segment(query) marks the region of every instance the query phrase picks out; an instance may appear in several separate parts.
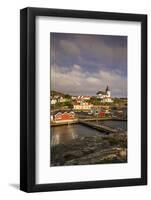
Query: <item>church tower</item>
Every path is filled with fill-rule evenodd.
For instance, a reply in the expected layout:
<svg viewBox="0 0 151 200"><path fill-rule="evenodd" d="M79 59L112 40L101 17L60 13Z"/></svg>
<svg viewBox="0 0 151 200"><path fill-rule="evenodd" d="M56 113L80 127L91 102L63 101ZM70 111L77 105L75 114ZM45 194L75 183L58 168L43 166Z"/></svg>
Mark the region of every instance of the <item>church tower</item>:
<svg viewBox="0 0 151 200"><path fill-rule="evenodd" d="M108 84L106 88L106 93L107 97L111 97L111 92L108 86Z"/></svg>

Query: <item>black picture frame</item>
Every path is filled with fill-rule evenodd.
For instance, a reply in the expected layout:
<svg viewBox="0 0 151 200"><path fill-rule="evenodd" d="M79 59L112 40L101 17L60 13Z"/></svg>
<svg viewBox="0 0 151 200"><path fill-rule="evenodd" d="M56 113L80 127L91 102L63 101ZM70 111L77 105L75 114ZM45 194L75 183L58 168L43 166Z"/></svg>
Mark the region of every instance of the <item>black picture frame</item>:
<svg viewBox="0 0 151 200"><path fill-rule="evenodd" d="M120 13L102 12L69 10L59 9L37 8L28 7L21 10L20 13L20 190L27 192L40 192L49 191L81 189L99 188L143 185L147 185L147 15L139 14L130 14ZM36 86L35 84L36 80L35 49L35 20L37 16L46 16L75 18L92 19L115 20L135 22L141 22L141 156L141 178L124 179L116 180L103 180L95 181L62 183L42 184L36 184L35 180L36 178L36 169L35 156L36 152L35 147L36 143L35 142L36 133L35 124L35 115L36 107L35 109L36 96L35 91Z"/></svg>

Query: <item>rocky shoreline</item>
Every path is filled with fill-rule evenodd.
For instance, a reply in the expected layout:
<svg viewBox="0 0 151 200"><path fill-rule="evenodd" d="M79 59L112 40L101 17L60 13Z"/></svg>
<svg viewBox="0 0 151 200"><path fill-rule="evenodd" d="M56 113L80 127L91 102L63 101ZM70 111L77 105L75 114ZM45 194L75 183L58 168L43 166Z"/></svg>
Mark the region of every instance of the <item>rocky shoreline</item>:
<svg viewBox="0 0 151 200"><path fill-rule="evenodd" d="M82 165L97 164L118 163L126 163L127 161L127 133L126 133L120 132L122 133L116 133L112 134L95 136L87 137L80 137L65 144L61 144L51 147L51 166L61 166Z"/></svg>

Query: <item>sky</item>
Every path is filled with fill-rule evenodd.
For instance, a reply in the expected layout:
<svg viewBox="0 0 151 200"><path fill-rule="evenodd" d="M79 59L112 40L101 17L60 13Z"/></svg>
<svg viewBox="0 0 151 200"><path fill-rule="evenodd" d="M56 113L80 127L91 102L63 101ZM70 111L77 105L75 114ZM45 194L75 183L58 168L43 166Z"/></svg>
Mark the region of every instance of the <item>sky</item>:
<svg viewBox="0 0 151 200"><path fill-rule="evenodd" d="M55 90L61 92L72 95L88 95L95 96L98 91L105 91L107 84L111 91L111 95L114 97L127 97L127 36L98 35L83 34L61 33L50 33L50 54L51 76L51 90Z"/></svg>

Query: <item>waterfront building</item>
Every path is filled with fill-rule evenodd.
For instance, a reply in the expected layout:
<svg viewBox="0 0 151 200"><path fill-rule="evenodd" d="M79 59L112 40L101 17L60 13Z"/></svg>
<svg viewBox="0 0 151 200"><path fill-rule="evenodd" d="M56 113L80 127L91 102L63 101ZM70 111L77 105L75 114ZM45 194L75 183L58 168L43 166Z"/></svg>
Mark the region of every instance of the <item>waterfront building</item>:
<svg viewBox="0 0 151 200"><path fill-rule="evenodd" d="M67 122L74 121L76 118L75 113L72 111L68 112L57 112L56 114L52 114L51 117L51 121L53 122L57 122L55 123L60 122Z"/></svg>
<svg viewBox="0 0 151 200"><path fill-rule="evenodd" d="M106 113L102 111L100 113L99 111L98 117L103 118L105 117Z"/></svg>

